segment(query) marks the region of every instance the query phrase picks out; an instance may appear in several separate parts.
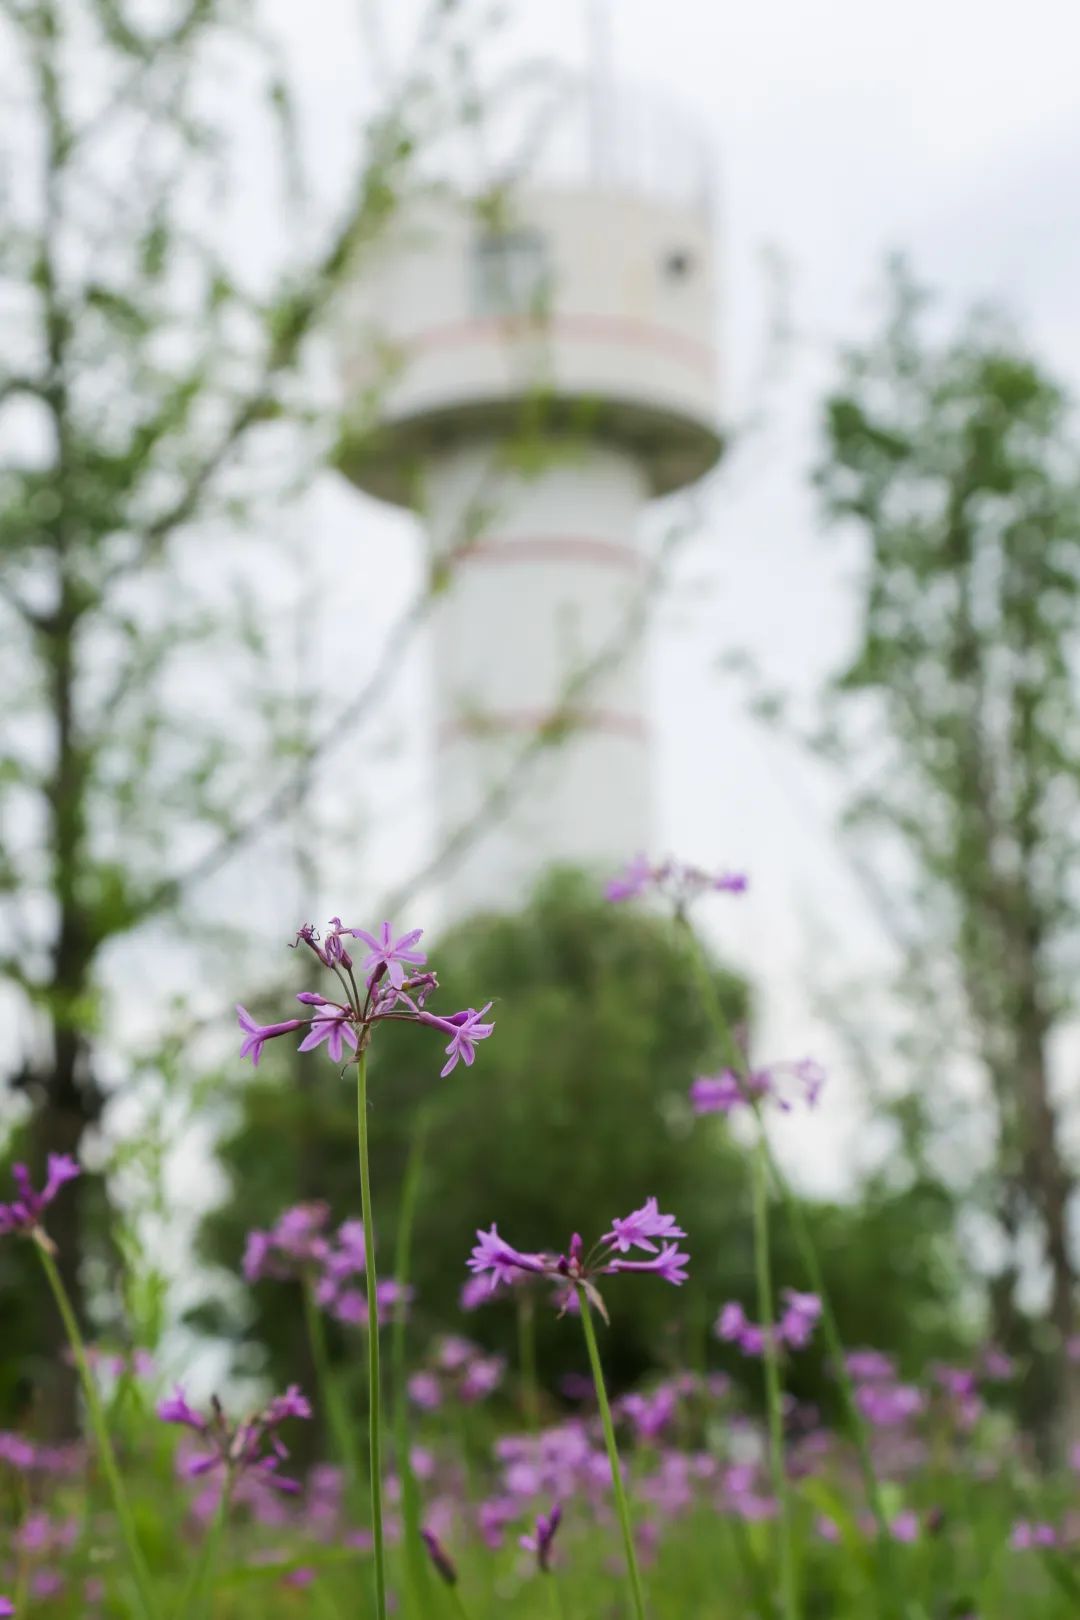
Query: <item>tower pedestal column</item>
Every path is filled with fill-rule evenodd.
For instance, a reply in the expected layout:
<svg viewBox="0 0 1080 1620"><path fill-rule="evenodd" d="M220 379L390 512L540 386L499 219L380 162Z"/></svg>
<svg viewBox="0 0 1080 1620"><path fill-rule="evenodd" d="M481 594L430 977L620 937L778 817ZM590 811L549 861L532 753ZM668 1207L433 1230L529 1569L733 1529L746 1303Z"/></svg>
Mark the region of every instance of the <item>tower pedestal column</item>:
<svg viewBox="0 0 1080 1620"><path fill-rule="evenodd" d="M425 492L434 557L446 563L446 583L432 617L440 845L478 817L479 831L444 876L448 911L516 907L523 902L539 874L554 861L606 869L650 844L651 793L642 650L634 621L647 571L638 540L639 519L650 490L636 457L613 445L572 442L545 444L542 467L513 466L507 446L494 436L433 454L426 464Z"/></svg>

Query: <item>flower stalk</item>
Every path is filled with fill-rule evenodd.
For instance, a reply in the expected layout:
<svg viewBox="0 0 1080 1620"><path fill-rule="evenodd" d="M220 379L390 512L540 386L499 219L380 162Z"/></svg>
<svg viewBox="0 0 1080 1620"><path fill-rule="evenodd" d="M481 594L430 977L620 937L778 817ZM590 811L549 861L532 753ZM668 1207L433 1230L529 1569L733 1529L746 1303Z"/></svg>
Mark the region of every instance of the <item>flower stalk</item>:
<svg viewBox="0 0 1080 1620"><path fill-rule="evenodd" d="M799 1620L799 1607L795 1568L791 1500L784 1451L782 1392L779 1358L780 1349L774 1329L775 1316L771 1264L768 1200L768 1165L763 1132L759 1136L753 1156L753 1219L758 1308L763 1330L763 1358L768 1426L770 1474L779 1509L780 1576L781 1610L785 1620Z"/></svg>
<svg viewBox="0 0 1080 1620"><path fill-rule="evenodd" d="M199 1558L191 1578L181 1614L182 1620L212 1620L212 1580L229 1512L233 1480L227 1478L223 1485L213 1519L204 1539Z"/></svg>
<svg viewBox="0 0 1080 1620"><path fill-rule="evenodd" d="M622 1536L633 1609L635 1620L646 1620L645 1597L635 1548L629 1504L622 1478L613 1421L587 1291L583 1284L577 1284L578 1303L611 1472L614 1497Z"/></svg>
<svg viewBox="0 0 1080 1620"><path fill-rule="evenodd" d="M357 1101L358 1149L361 1185L361 1213L364 1229L365 1275L368 1316L369 1458L376 1620L386 1620L386 1586L382 1488L380 1353L376 1265L374 1247L374 1228L369 1157L367 1105L367 1052L362 1045L357 1060Z"/></svg>

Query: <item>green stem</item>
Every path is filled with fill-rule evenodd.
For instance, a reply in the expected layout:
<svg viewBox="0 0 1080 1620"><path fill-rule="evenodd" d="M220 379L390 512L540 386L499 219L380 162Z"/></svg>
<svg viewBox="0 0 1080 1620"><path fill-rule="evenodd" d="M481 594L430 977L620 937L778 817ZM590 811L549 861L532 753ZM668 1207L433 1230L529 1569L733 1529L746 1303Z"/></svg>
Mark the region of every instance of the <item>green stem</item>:
<svg viewBox="0 0 1080 1620"><path fill-rule="evenodd" d="M561 1586L559 1580L549 1571L542 1577L547 1587L549 1595L549 1606L554 1620L565 1620L565 1611L563 1603Z"/></svg>
<svg viewBox="0 0 1080 1620"><path fill-rule="evenodd" d="M348 1477L349 1493L355 1502L359 1489L360 1469L354 1434L343 1400L341 1388L330 1362L323 1319L315 1297L312 1277L305 1274L302 1281L302 1295L306 1330L321 1398L328 1416L336 1454Z"/></svg>
<svg viewBox="0 0 1080 1620"><path fill-rule="evenodd" d="M763 1136L764 1148L772 1180L779 1194L803 1264L811 1290L820 1299L822 1329L855 1446L878 1536L879 1546L887 1566L891 1561L891 1543L887 1516L872 1459L864 1420L856 1401L853 1381L847 1367L846 1353L829 1297L819 1257L800 1202L779 1165L767 1139Z"/></svg>
<svg viewBox="0 0 1080 1620"><path fill-rule="evenodd" d="M763 1350L768 1425L770 1474L779 1509L780 1567L781 1604L785 1620L798 1620L799 1608L796 1585L791 1503L784 1453L782 1393L778 1346L774 1331L775 1316L771 1267L768 1201L768 1165L763 1133L759 1135L753 1158L753 1216L758 1308L764 1339Z"/></svg>
<svg viewBox="0 0 1080 1620"><path fill-rule="evenodd" d="M457 1584L452 1584L445 1587L450 1599L451 1606L458 1620L471 1620Z"/></svg>
<svg viewBox="0 0 1080 1620"><path fill-rule="evenodd" d="M535 1434L539 1427L539 1389L537 1373L535 1322L535 1305L528 1279L519 1291L517 1302L517 1318L519 1369L526 1422L530 1432Z"/></svg>
<svg viewBox="0 0 1080 1620"><path fill-rule="evenodd" d="M392 1327L391 1348L395 1446L398 1473L401 1480L405 1575L409 1594L409 1613L414 1616L427 1615L432 1609L431 1578L427 1553L420 1538L421 1516L420 1494L410 1460L407 1376L407 1313L402 1303L396 1311ZM421 1185L428 1124L426 1112L419 1117L411 1145L404 1178L398 1225L395 1258L395 1277L402 1302L408 1285L411 1263L411 1243Z"/></svg>
<svg viewBox="0 0 1080 1620"><path fill-rule="evenodd" d="M375 1583L375 1620L386 1620L386 1591L381 1466L381 1422L380 1355L376 1268L374 1248L374 1225L370 1179L367 1110L367 1070L366 1051L361 1050L357 1065L357 1097L358 1143L365 1253L365 1283L367 1295L368 1317L369 1446L371 1510Z"/></svg>
<svg viewBox="0 0 1080 1620"><path fill-rule="evenodd" d="M140 1610L146 1620L159 1620L160 1613L143 1553L140 1546L130 1506L123 1485L100 1397L87 1360L84 1343L71 1302L55 1262L45 1246L46 1239L36 1239L35 1245L65 1329L75 1362L103 1470L109 1487L138 1597Z"/></svg>
<svg viewBox="0 0 1080 1620"><path fill-rule="evenodd" d="M222 1535L227 1521L231 1495L231 1481L228 1481L222 1490L213 1519L205 1537L198 1561L191 1577L181 1611L181 1620L200 1620L201 1616L210 1612L204 1600L216 1563Z"/></svg>
<svg viewBox="0 0 1080 1620"><path fill-rule="evenodd" d="M612 1477L613 1490L623 1541L635 1620L645 1620L646 1612L644 1595L634 1542L628 1501L622 1479L612 1417L589 1302L584 1288L579 1284L577 1290L580 1312L600 1414Z"/></svg>

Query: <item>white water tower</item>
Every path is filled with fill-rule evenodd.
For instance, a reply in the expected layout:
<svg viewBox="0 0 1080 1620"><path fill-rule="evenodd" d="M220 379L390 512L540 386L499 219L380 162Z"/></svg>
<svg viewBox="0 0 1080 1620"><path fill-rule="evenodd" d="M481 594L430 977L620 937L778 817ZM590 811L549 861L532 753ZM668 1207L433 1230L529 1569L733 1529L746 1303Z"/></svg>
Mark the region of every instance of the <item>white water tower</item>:
<svg viewBox="0 0 1080 1620"><path fill-rule="evenodd" d="M423 515L441 590L433 611L438 817L443 840L500 796L481 833L445 874L448 914L518 905L544 866L557 862L607 869L651 845L651 765L640 638L612 660L649 572L639 521L649 500L700 480L720 456L711 166L703 146L669 109L595 90L574 109L563 108L539 171L511 189L504 214L439 197L404 212L349 294L341 342L346 387L365 429L342 455L342 470L365 491ZM516 763L537 737L551 738L524 769ZM374 432L364 415L374 400Z"/></svg>

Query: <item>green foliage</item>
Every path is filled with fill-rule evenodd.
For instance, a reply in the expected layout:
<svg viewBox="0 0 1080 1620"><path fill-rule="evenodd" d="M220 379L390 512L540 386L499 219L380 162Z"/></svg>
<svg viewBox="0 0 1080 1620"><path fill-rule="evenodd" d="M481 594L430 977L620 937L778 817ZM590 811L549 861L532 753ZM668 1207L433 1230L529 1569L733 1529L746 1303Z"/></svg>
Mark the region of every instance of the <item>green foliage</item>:
<svg viewBox="0 0 1080 1620"><path fill-rule="evenodd" d="M289 93L274 44L249 0L190 0L150 9L127 0L37 0L0 8L0 50L10 108L0 165L20 169L0 232L0 714L6 742L0 789L5 848L0 858L0 986L18 1044L12 1065L29 1106L28 1157L39 1168L50 1151L77 1152L106 1109L105 1062L107 955L140 927L176 944L179 903L244 843L295 807L295 752L278 751L283 690L295 708L293 681L272 647L278 614L263 588L276 508L321 465L337 428L307 357L340 289L414 184L414 157L434 115L410 70L371 117L341 189L299 247L293 232L249 272L229 218L237 196L226 158L244 121L270 121L281 140L293 202L301 188ZM89 1193L76 1184L61 1216L60 1261L79 1314ZM228 546L229 535L259 527L260 564ZM207 912L191 905L183 923L191 940ZM428 52L444 49L441 29L431 26ZM235 81L235 96L218 94L223 71ZM75 1423L72 1401L57 1426Z"/></svg>
<svg viewBox="0 0 1080 1620"><path fill-rule="evenodd" d="M1080 854L1080 443L1075 403L997 314L977 311L956 334L942 334L931 322L929 299L897 268L890 312L880 337L848 355L841 385L824 405L825 449L818 477L827 516L862 539L861 604L854 654L832 685L828 706L829 751L853 773L849 818L876 870L890 926L906 946L905 976L916 1022L938 1029L945 1059L915 1078L929 1096L928 1124L955 1095L942 1080L973 1063L984 1084L977 1106L993 1115L992 1173L976 1183L987 1157L957 1135L949 1169L995 1223L994 1318L999 1337L1028 1352L1034 1345L1018 1295L1026 1256L1041 1252L1052 1280L1051 1314L1058 1352L1075 1326L1076 1267L1070 1245L1068 1205L1076 1186L1063 1147L1051 1062L1056 1032L1075 1009ZM1057 1396L1080 1410L1080 1394L1063 1363Z"/></svg>

